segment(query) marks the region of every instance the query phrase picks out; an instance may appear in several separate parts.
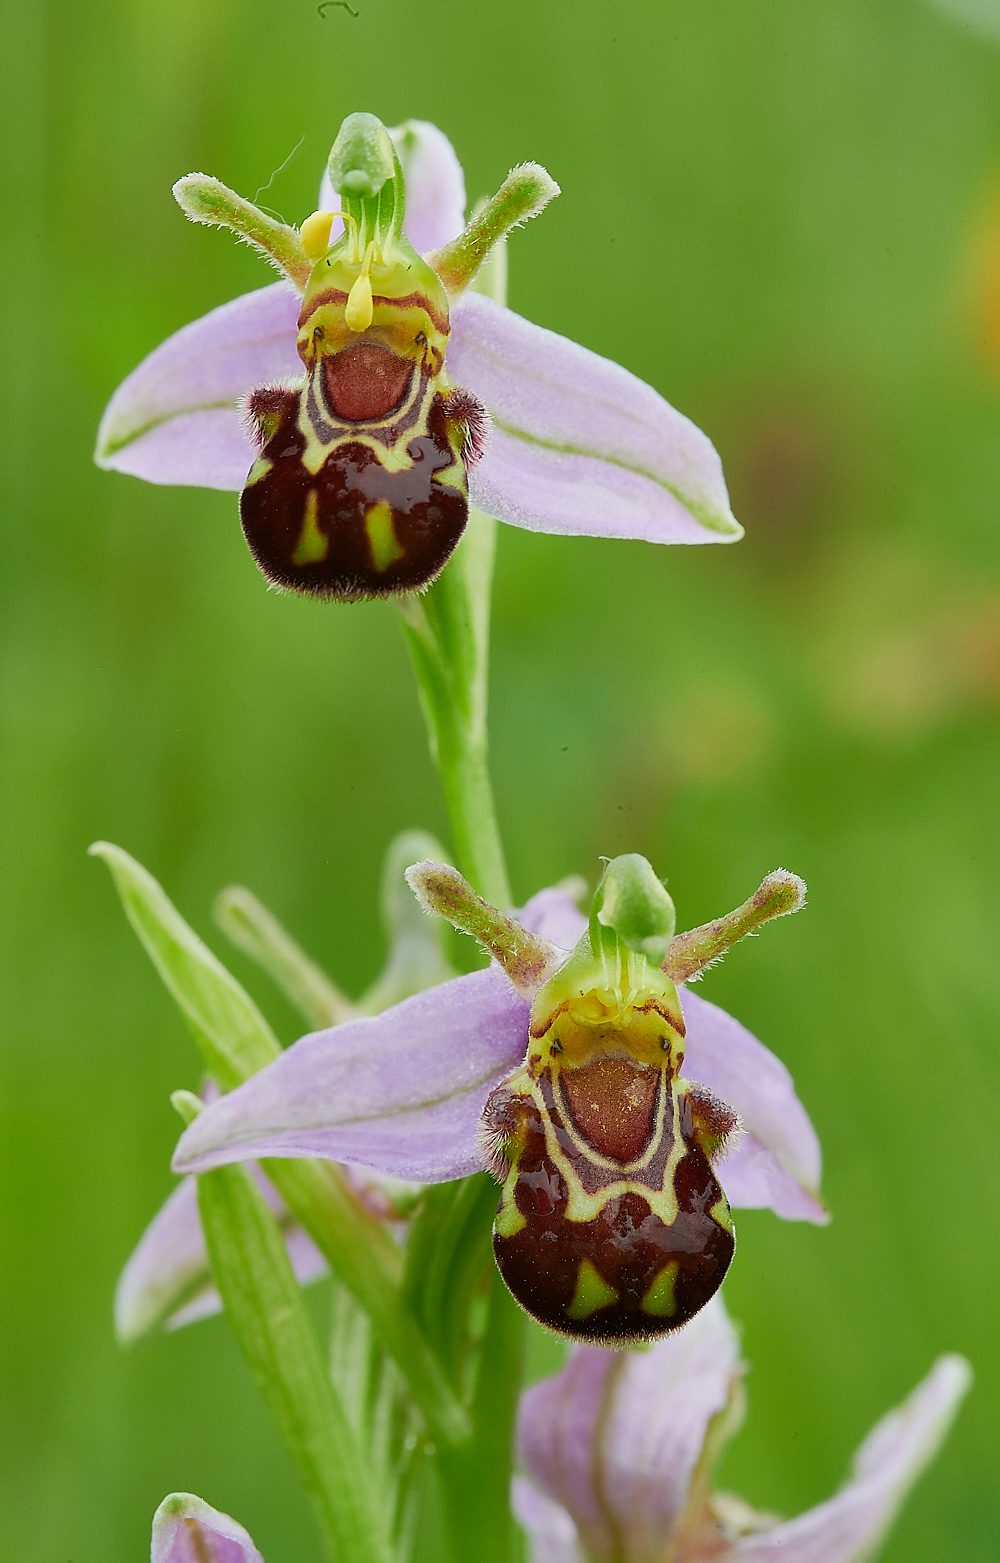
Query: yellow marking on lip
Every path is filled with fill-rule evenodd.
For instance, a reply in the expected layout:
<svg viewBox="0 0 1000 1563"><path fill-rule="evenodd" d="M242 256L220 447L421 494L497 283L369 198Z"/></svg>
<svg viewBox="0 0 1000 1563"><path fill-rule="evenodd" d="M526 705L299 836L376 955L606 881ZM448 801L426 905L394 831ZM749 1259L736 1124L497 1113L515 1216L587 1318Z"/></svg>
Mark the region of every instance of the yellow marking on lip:
<svg viewBox="0 0 1000 1563"><path fill-rule="evenodd" d="M527 1218L516 1208L515 1193L517 1181L517 1168L516 1163L512 1168L504 1188L500 1205L494 1221L494 1232L502 1239L509 1239L513 1237L527 1225Z"/></svg>
<svg viewBox="0 0 1000 1563"><path fill-rule="evenodd" d="M676 1259L669 1262L662 1268L654 1279L642 1301L641 1307L643 1312L656 1317L670 1317L676 1312L675 1285L680 1263Z"/></svg>
<svg viewBox="0 0 1000 1563"><path fill-rule="evenodd" d="M575 1321L586 1319L595 1312L618 1301L619 1293L612 1287L606 1283L590 1260L585 1258L579 1264L576 1287L573 1298L566 1310L566 1317Z"/></svg>
<svg viewBox="0 0 1000 1563"><path fill-rule="evenodd" d="M723 1230L734 1236L735 1230L728 1202L723 1198L715 1203L709 1210L709 1214Z"/></svg>
<svg viewBox="0 0 1000 1563"><path fill-rule="evenodd" d="M296 548L292 558L293 565L300 566L321 562L326 559L329 551L329 540L319 528L317 520L317 509L318 503L316 491L311 488L307 497L305 518Z"/></svg>
<svg viewBox="0 0 1000 1563"><path fill-rule="evenodd" d="M400 544L396 535L391 507L384 501L380 501L368 509L365 518L365 527L369 542L373 564L376 571L382 573L394 562L404 556L405 550Z"/></svg>

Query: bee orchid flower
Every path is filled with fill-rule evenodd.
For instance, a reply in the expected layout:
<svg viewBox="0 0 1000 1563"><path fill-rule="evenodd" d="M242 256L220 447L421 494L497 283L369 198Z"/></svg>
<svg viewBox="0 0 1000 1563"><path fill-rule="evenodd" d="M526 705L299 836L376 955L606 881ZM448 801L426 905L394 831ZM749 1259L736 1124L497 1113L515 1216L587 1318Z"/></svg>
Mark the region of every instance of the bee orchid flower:
<svg viewBox="0 0 1000 1563"><path fill-rule="evenodd" d="M462 534L470 502L489 515L529 530L677 543L727 542L743 535L731 512L719 459L708 438L655 391L622 367L511 312L497 299L505 233L543 208L559 189L539 165L522 164L465 227L462 170L447 138L435 126L414 120L387 132L372 115L351 115L338 135L320 193L321 208L296 229L280 224L206 175L188 175L175 186L175 197L192 220L231 227L275 263L285 280L226 303L165 341L118 387L105 413L95 454L98 464L151 481L242 491L241 515L247 542L268 579L280 587L329 597L394 596L434 580Z"/></svg>
<svg viewBox="0 0 1000 1563"><path fill-rule="evenodd" d="M817 1137L785 1067L737 1021L684 986L743 934L801 905L805 888L794 876L778 870L736 913L674 937L672 904L645 861L631 856L609 864L588 922L564 890L542 891L514 921L479 899L455 870L438 863L418 864L406 876L424 904L480 939L495 959L489 968L439 984L373 1016L309 1034L240 1086L205 1108L187 1128L176 1150L174 1170L188 1173L261 1157L320 1157L368 1166L391 1176L426 1183L454 1180L489 1165L505 1182L494 1246L505 1280L528 1311L567 1334L629 1340L683 1324L719 1286L733 1249L728 1205L771 1208L785 1218L824 1222ZM585 1129L600 1175L552 1239L524 1228L515 1175L525 1146L503 1117L536 1099L541 1117L560 1122L564 1150L570 1122ZM648 1244L646 1280L608 1275L564 1240L605 1217L609 1199L627 1215L644 1200L650 1215L634 1227ZM553 1282L552 1307L518 1280L518 1250L529 1239L574 1272ZM540 1037L547 1038L548 1075L557 1052L570 1075L557 1104L548 1102L536 1067ZM604 1126L580 1097L580 1081L593 1086L607 1110ZM601 931L595 967L583 977L595 926ZM711 1165L725 1150L723 1195ZM603 1141L621 1132L637 1143L630 1150ZM524 1174L534 1188L542 1174Z"/></svg>
<svg viewBox="0 0 1000 1563"><path fill-rule="evenodd" d="M196 1496L188 1493L174 1493L167 1497L157 1509L152 1526L151 1563L263 1563L262 1556L243 1527Z"/></svg>
<svg viewBox="0 0 1000 1563"><path fill-rule="evenodd" d="M644 1351L612 1354L590 1346L576 1347L561 1373L528 1389L521 1397L518 1433L519 1454L526 1475L514 1478L513 1507L529 1536L532 1563L818 1563L859 1563L872 1557L909 1490L942 1441L972 1377L967 1363L959 1356L943 1356L906 1400L874 1427L856 1453L848 1481L834 1497L789 1521L756 1510L735 1495L712 1490L711 1478L722 1447L739 1426L743 1412L742 1364L736 1333L718 1296L681 1332Z"/></svg>

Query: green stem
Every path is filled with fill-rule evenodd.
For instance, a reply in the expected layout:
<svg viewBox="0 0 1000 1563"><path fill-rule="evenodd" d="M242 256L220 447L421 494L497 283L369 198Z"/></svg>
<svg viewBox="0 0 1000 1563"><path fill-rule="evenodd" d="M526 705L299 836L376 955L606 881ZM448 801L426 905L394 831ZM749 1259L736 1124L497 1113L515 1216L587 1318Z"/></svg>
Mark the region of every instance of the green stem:
<svg viewBox="0 0 1000 1563"><path fill-rule="evenodd" d="M467 1444L441 1450L438 1455L445 1499L445 1516L455 1560L475 1559L477 1563L511 1563L516 1539L510 1507L510 1487L513 1459L514 1425L523 1375L527 1322L494 1266L491 1271L488 1325L481 1347L478 1375L472 1408L473 1436Z"/></svg>
<svg viewBox="0 0 1000 1563"><path fill-rule="evenodd" d="M332 1270L370 1317L384 1346L398 1363L414 1399L441 1445L458 1442L469 1437L469 1419L448 1383L440 1363L401 1292L402 1258L399 1250L379 1224L360 1205L354 1197L339 1166L307 1159L285 1160L265 1159L260 1165L330 1263Z"/></svg>
<svg viewBox="0 0 1000 1563"><path fill-rule="evenodd" d="M434 759L439 771L451 821L458 864L477 891L500 909L509 908L512 903L487 763L488 658L490 601L496 522L473 509L463 539L443 573L422 597L408 597L400 606Z"/></svg>
<svg viewBox="0 0 1000 1563"><path fill-rule="evenodd" d="M219 1168L198 1178L198 1204L213 1272L233 1333L279 1426L305 1488L310 1495L333 1563L390 1563L391 1553L382 1509L359 1443L324 1367L276 1219L247 1169L238 1165Z"/></svg>

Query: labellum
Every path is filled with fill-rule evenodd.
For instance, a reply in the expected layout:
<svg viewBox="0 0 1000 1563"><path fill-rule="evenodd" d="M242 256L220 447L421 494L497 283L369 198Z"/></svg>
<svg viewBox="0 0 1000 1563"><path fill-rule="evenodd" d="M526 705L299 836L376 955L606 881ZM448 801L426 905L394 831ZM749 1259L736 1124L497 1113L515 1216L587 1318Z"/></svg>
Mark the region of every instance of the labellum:
<svg viewBox="0 0 1000 1563"><path fill-rule="evenodd" d="M297 349L306 371L302 385L259 388L246 399L247 422L260 450L240 498L242 527L251 552L270 583L285 589L341 600L390 596L424 587L437 577L462 535L468 515L467 469L483 450L486 413L471 393L452 386L443 368L450 327L447 293L435 270L416 253L401 231L404 194L399 163L386 131L371 115L356 115L347 120L331 156L331 175L344 203L342 214L316 212L301 228L302 247L313 264L300 312ZM329 241L333 215L344 216L345 232L332 246Z"/></svg>
<svg viewBox="0 0 1000 1563"><path fill-rule="evenodd" d="M675 986L643 957L616 942L595 984L578 955L540 990L533 1005L527 1063L491 1094L482 1120L491 1164L504 1186L494 1228L495 1258L508 1287L525 1310L549 1329L594 1343L619 1344L654 1339L684 1324L718 1291L733 1256L735 1239L728 1203L711 1165L737 1126L736 1115L703 1088L679 1077L684 1054L684 1023Z"/></svg>

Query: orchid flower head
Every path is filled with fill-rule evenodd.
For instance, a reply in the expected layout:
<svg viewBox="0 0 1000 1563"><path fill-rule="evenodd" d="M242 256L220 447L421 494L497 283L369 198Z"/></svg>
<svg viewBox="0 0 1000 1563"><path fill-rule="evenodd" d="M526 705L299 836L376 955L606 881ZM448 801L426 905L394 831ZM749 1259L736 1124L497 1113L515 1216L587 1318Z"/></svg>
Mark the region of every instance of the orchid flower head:
<svg viewBox="0 0 1000 1563"><path fill-rule="evenodd" d="M503 1183L493 1245L503 1275L520 1304L550 1327L579 1338L616 1341L651 1338L679 1327L717 1291L733 1252L733 1221L714 1167L728 1150L724 1179L734 1204L769 1205L785 1217L823 1221L817 1140L784 1067L730 1017L692 994L681 995L669 972L677 940L688 971L717 957L725 943L801 903L805 887L782 871L742 909L699 933L675 935L665 913L666 892L645 861L632 855L609 864L587 920L564 892L543 891L516 920L490 906L448 865L424 861L406 875L424 903L477 937L495 958L492 967L420 992L381 1014L308 1035L249 1080L199 1113L179 1142L174 1169L187 1173L262 1156L322 1156L422 1182L448 1181L488 1165ZM645 948L663 955L663 967L650 963Z"/></svg>
<svg viewBox="0 0 1000 1563"><path fill-rule="evenodd" d="M152 1528L151 1563L263 1563L262 1556L243 1527L193 1494L175 1493L165 1498L154 1515Z"/></svg>
<svg viewBox="0 0 1000 1563"><path fill-rule="evenodd" d="M452 147L437 127L413 120L388 132L372 114L352 114L341 127L324 174L319 207L298 229L279 223L207 175L189 174L174 186L177 200L191 220L230 228L276 266L285 280L220 307L163 343L118 387L101 422L97 463L153 481L240 490L243 532L267 579L277 587L334 598L391 597L426 586L440 572L463 532L470 502L496 518L530 530L684 543L736 540L743 532L732 516L718 456L703 433L627 370L514 314L498 298L496 258L509 231L542 210L559 189L538 164L520 164L464 227L465 183Z"/></svg>
<svg viewBox="0 0 1000 1563"><path fill-rule="evenodd" d="M738 1339L719 1295L682 1331L643 1351L613 1354L588 1346L576 1348L562 1372L525 1390L520 1403L518 1445L525 1476L514 1478L513 1509L530 1537L532 1563L739 1563L856 1563L872 1557L908 1490L939 1447L972 1377L962 1357L943 1356L909 1398L875 1427L856 1454L849 1482L832 1498L789 1522L756 1510L734 1495L712 1490L712 1472L726 1441L739 1428L744 1412L743 1372Z"/></svg>

